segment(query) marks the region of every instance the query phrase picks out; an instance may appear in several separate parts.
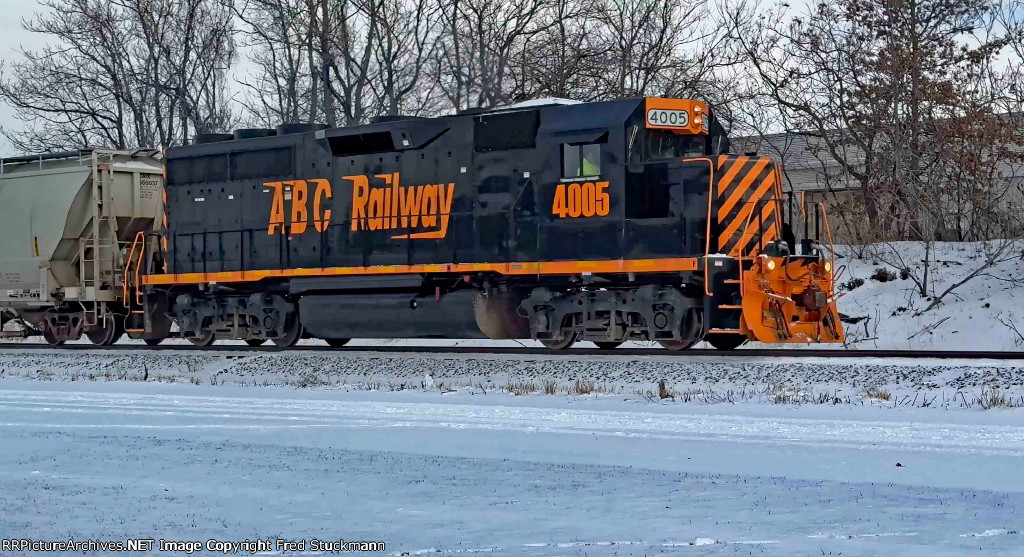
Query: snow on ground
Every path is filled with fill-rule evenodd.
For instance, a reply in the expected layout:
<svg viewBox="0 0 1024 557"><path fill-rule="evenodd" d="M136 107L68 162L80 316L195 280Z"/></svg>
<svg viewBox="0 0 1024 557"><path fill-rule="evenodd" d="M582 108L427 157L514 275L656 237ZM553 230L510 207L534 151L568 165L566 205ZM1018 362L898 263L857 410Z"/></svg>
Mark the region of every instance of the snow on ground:
<svg viewBox="0 0 1024 557"><path fill-rule="evenodd" d="M664 381L670 400L699 403L720 402L850 404L868 404L962 408L993 405L1024 406L1024 361L857 358L755 357L692 355L637 356L552 354L527 355L346 351L218 352L192 349L152 351L56 350L41 347L37 349L0 350L0 377L75 382L119 380L207 385L278 386L396 391L419 390L515 391L519 394L586 394L590 392L644 400L659 397L659 382Z"/></svg>
<svg viewBox="0 0 1024 557"><path fill-rule="evenodd" d="M1020 555L1024 547L1024 481L1020 473L1024 459L1024 410L972 412L862 406L681 405L644 403L615 397L513 396L505 394L315 390L130 382L46 382L0 379L0 537L119 539L145 537L182 540L307 539L385 541L388 555L441 555L475 553L510 555L899 555L903 556Z"/></svg>
<svg viewBox="0 0 1024 557"><path fill-rule="evenodd" d="M944 297L942 304L922 314L933 299L920 297L912 278L900 278L898 268L885 262L903 261L917 269L916 275L923 276L924 246L920 243L903 242L890 245L878 245L862 251L878 254L861 259L854 257L856 251L846 246L838 248L837 266L846 265L845 273L839 278L839 284L849 284L852 279L864 280L862 285L847 291L838 302L840 312L849 316L868 318L859 323L845 325L848 344L857 349L1006 350L1017 351L1024 349L1024 339L1014 329L1024 333L1024 263L1020 246L1009 251L1007 258ZM932 295L940 294L982 266L985 259L981 244L936 242L930 259L932 267L928 289ZM893 272L895 280L882 282L871 278L879 268Z"/></svg>

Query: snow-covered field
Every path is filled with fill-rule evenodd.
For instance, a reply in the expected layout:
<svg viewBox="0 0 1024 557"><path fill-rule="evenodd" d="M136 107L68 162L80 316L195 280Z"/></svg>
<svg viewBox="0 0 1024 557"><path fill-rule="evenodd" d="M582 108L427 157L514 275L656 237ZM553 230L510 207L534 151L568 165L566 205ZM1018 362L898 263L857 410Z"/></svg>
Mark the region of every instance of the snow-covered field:
<svg viewBox="0 0 1024 557"><path fill-rule="evenodd" d="M636 555L1024 555L1024 361L678 355L511 355L357 351L213 352L182 346L182 350L57 350L41 347L0 351L0 538L124 540L130 538L239 541L250 539L384 541L387 555L473 554L587 556ZM839 300L844 315L868 318L848 327L850 348L1020 350L1020 291L1021 261L1009 260L973 280L928 313L911 280L873 280L881 262L846 258L843 281L864 279ZM934 288L957 281L977 263L970 245L939 245ZM360 341L353 345L530 345L530 341Z"/></svg>
<svg viewBox="0 0 1024 557"><path fill-rule="evenodd" d="M514 396L498 392L373 391L196 385L147 382L30 381L0 380L0 537L122 539L137 537L180 540L309 539L385 541L388 555L491 553L505 555L965 555L1020 555L1024 548L1024 410L948 411L905 407L731 404L699 405L657 404L620 397Z"/></svg>
<svg viewBox="0 0 1024 557"><path fill-rule="evenodd" d="M191 349L154 351L56 350L41 347L37 349L0 350L0 378L78 382L117 380L205 385L276 386L394 391L419 390L487 392L510 391L520 394L601 394L644 400L668 393L677 402L867 404L955 409L991 405L1024 407L1024 361L864 358L693 356L666 353L662 356L556 355L453 354L404 352L398 353L349 350L330 352L295 349L285 352L220 352ZM667 392L661 393L658 384L663 380Z"/></svg>
<svg viewBox="0 0 1024 557"><path fill-rule="evenodd" d="M846 266L838 282L849 287L863 280L863 285L839 290L845 294L838 302L840 312L849 316L863 318L859 323L845 325L850 348L863 349L1008 350L1017 352L1024 347L1024 283L1024 243L1008 250L1001 260L954 290L936 308L926 311L933 298L920 296L911 277L901 278L898 268L891 264L901 261L915 269L915 275L923 277L924 245L919 243L904 242L858 250L845 246L838 248L837 266ZM928 291L932 295L939 294L984 266L985 257L981 244L936 242L930 260ZM894 280L878 281L878 269L889 271ZM862 258L854 257L856 251L878 254Z"/></svg>

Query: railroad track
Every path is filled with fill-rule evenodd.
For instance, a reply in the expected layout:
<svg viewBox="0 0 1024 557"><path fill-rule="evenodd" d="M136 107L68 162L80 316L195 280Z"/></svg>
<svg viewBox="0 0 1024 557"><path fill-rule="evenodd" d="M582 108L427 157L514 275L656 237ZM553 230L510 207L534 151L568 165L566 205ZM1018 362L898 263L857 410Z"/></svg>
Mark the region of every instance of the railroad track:
<svg viewBox="0 0 1024 557"><path fill-rule="evenodd" d="M879 358L1024 360L1024 352L998 351L946 351L814 349L808 350L784 349L763 349L757 348L722 351L711 349L696 349L674 352L658 348L620 348L612 350L604 350L593 348L577 348L556 352L543 348L526 347L446 346L356 346L341 348L302 345L291 348L278 348L272 345L256 347L241 345L217 345L201 348L180 344L173 344L150 347L137 344L120 344L104 347L87 344L70 344L57 347L34 343L0 343L0 350L18 350L48 352L74 351L144 351L148 352L181 351L204 353L219 352L318 352L337 354L364 352L388 354L415 353L471 355L478 354L540 356L556 358L586 356L654 356L670 358L739 358L762 357L831 358Z"/></svg>

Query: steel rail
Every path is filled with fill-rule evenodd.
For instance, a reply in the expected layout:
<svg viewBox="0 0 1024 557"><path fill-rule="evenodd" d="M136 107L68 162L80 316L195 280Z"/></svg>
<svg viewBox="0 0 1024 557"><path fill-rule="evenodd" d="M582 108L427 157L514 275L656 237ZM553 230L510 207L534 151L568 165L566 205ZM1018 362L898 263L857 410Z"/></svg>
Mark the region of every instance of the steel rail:
<svg viewBox="0 0 1024 557"><path fill-rule="evenodd" d="M1024 360L1024 351L853 350L841 349L784 349L742 348L730 351L722 351L711 349L693 349L675 352L658 348L619 348L611 350L592 348L573 348L562 351L554 351L540 347L434 346L355 346L339 348L320 346L301 345L290 348L279 348L272 345L253 347L242 345L216 345L203 348L180 344L170 344L153 347L137 344L117 344L105 347L88 344L72 344L54 346L38 343L0 343L0 351L6 350L48 352L73 352L90 351L135 352L256 353L311 352L342 355L359 353L396 354L508 355L566 358L584 356L649 356L665 358L744 358L767 357L862 359L867 358Z"/></svg>

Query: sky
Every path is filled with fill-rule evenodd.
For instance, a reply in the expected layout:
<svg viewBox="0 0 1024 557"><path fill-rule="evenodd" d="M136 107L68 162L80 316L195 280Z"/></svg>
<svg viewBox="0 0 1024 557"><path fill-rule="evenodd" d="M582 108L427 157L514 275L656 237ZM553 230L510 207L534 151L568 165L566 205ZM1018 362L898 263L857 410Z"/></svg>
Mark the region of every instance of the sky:
<svg viewBox="0 0 1024 557"><path fill-rule="evenodd" d="M3 15L0 19L0 60L7 64L16 57L18 49L22 46L31 49L44 44L44 39L22 29L22 19L31 17L41 8L35 0L0 0L0 11ZM20 128L20 123L13 118L13 111L4 103L0 103L0 126ZM15 154L6 139L0 136L0 156L7 156Z"/></svg>

